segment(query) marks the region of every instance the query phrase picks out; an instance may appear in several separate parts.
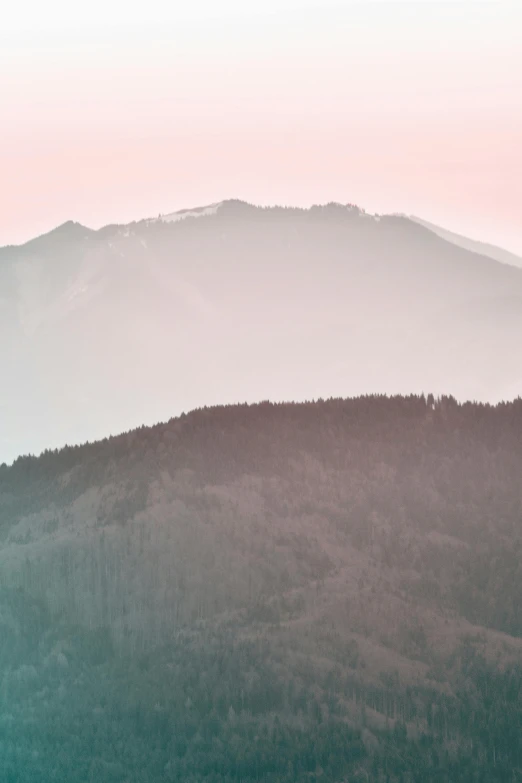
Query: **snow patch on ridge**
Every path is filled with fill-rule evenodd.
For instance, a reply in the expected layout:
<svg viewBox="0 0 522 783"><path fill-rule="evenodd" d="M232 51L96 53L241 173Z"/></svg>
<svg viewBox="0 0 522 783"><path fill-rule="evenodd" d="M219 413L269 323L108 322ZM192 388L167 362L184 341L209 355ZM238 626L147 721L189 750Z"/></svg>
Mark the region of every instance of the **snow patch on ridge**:
<svg viewBox="0 0 522 783"><path fill-rule="evenodd" d="M218 210L222 205L223 201L203 207L182 210L164 215L161 215L157 218L148 220L146 224L158 222L166 222L171 223L178 222L190 217L197 218L216 214Z"/></svg>

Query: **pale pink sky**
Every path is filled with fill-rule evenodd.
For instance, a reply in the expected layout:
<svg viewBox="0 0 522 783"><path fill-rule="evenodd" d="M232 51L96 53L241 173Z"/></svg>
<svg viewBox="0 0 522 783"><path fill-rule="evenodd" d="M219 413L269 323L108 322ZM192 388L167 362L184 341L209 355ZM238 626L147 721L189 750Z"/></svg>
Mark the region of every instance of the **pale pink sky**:
<svg viewBox="0 0 522 783"><path fill-rule="evenodd" d="M201 0L193 10L187 2L96 0L79 8L64 0L22 0L3 12L0 39L0 245L22 242L71 218L93 227L127 221L228 198L239 198L262 204L274 203L304 205L328 201L355 202L373 212L410 212L459 232L522 253L522 2L371 1Z"/></svg>

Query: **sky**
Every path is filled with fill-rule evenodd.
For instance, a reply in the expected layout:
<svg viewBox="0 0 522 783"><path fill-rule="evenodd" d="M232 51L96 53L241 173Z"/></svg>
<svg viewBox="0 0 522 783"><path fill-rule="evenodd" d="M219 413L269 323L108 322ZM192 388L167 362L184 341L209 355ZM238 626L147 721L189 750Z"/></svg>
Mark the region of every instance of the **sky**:
<svg viewBox="0 0 522 783"><path fill-rule="evenodd" d="M232 198L263 204L357 203L369 211L412 213L457 232L522 253L522 2L356 0L200 0L196 3L155 0L96 0L78 5L67 0L21 0L4 7L0 29L0 245L21 243L70 219L95 228Z"/></svg>

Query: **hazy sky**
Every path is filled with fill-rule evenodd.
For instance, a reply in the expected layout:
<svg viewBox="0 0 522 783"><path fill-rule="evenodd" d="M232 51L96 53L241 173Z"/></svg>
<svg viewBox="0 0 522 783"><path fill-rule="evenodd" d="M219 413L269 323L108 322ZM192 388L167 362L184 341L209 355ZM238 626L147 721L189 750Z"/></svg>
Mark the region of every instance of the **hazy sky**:
<svg viewBox="0 0 522 783"><path fill-rule="evenodd" d="M357 203L370 211L414 213L454 230L522 252L522 2L373 1L241 0L147 0L95 0L80 4L64 0L19 0L3 8L0 33L0 245L21 242L71 218L94 228L233 197L255 202L305 205L332 200Z"/></svg>

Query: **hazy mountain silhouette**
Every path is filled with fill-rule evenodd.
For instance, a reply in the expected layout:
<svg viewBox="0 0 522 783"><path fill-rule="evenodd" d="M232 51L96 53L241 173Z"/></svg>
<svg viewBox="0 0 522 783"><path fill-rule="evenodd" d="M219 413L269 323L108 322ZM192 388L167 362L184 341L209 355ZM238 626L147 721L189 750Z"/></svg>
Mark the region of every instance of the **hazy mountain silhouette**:
<svg viewBox="0 0 522 783"><path fill-rule="evenodd" d="M303 399L371 393L449 392L460 398L491 400L516 396L522 387L522 361L518 343L522 328L522 271L448 242L414 220L398 216L370 216L357 207L332 204L310 208L257 208L238 199L120 226L108 226L96 232L71 221L23 246L0 248L0 348L3 361L3 380L0 396L0 462L18 454L99 437L162 419L201 405L265 399Z"/></svg>
<svg viewBox="0 0 522 783"><path fill-rule="evenodd" d="M441 237L463 248L482 255L485 255L500 262L515 266L522 267L522 258L519 256L494 245L473 240L454 232L448 230L415 216L410 216L410 219L429 229Z"/></svg>

